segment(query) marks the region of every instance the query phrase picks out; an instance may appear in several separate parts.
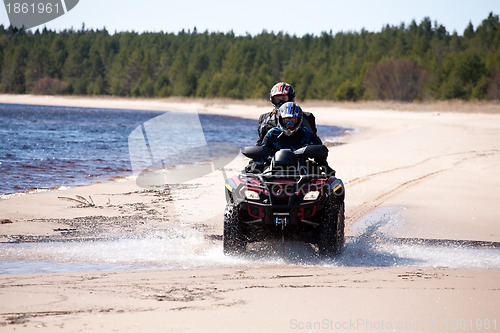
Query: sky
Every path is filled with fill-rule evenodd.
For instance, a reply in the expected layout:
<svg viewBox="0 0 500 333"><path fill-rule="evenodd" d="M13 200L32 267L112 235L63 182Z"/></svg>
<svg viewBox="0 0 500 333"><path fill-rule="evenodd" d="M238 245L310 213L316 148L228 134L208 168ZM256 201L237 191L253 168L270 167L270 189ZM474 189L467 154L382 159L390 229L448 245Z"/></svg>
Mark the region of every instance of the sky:
<svg viewBox="0 0 500 333"><path fill-rule="evenodd" d="M413 19L419 24L424 17L430 17L431 21L442 25L452 34L455 30L460 36L471 21L475 28L492 12L500 16L500 0L329 0L303 0L273 1L266 0L226 1L188 0L184 1L154 0L80 0L76 7L61 17L32 29L47 27L52 30L81 29L84 23L86 29L106 29L111 33L126 31L145 32L161 32L176 33L182 30L188 31L196 27L198 32L233 32L237 35L258 34L265 30L276 33L281 32L299 36L307 34L319 35L323 32L332 33L353 31L358 32L362 29L375 32L381 31L385 25L398 26L402 23L409 25ZM0 8L0 23L6 26L10 25L6 7ZM18 0L30 2L34 0Z"/></svg>

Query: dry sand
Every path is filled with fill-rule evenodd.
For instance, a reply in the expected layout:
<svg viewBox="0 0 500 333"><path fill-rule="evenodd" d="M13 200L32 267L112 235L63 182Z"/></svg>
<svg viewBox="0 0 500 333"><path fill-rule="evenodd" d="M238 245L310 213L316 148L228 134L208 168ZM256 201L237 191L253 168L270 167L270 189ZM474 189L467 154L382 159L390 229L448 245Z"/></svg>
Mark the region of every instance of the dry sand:
<svg viewBox="0 0 500 333"><path fill-rule="evenodd" d="M355 131L330 148L329 161L346 184L347 235L359 241L359 223L385 219L381 214L394 208L400 211L377 229L378 234L396 243L405 240L410 244L447 245L433 248L444 256L456 249L466 252L443 263L397 261L394 267L378 261L356 261L355 243L348 243L350 259L341 260L339 265L314 262L304 265L284 261L268 262L249 260L195 269L148 270L9 275L0 275L0 325L2 331L26 332L36 330L58 331L135 332L208 332L365 331L417 331L422 332L495 331L500 324L500 267L498 258L500 237L500 104L439 103L422 105L389 103L338 104L303 102L303 109L314 113L319 124L351 127ZM56 191L18 196L0 200L0 240L4 242L107 238L163 231L186 226L202 234L210 245L221 254L222 214L225 205L222 173L215 172L190 183L161 191L147 191L137 186L133 180L117 181ZM159 100L23 96L1 95L0 103L10 103L207 112L255 119L270 108L266 103L171 99ZM492 259L477 265L461 263L475 247L485 247ZM83 206L57 197L93 197L96 206ZM228 175L236 174L247 161L241 156L225 168Z"/></svg>

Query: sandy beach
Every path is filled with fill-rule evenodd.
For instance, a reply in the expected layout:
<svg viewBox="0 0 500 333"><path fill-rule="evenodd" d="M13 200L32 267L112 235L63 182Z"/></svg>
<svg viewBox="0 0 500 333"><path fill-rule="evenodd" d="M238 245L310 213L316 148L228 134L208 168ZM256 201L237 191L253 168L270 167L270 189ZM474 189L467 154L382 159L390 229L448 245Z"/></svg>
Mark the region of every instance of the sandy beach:
<svg viewBox="0 0 500 333"><path fill-rule="evenodd" d="M61 273L0 274L0 325L2 332L60 331L69 332L234 332L407 331L426 332L499 331L500 320L500 103L446 102L424 104L299 102L304 110L314 113L318 124L342 126L353 129L334 144L330 144L328 161L346 185L346 251L337 261L323 262L293 243L289 250L299 254L288 260L254 249L255 257L238 260L225 259L222 253L223 212L225 204L223 173L217 171L182 185L163 190L149 190L139 187L132 178L53 191L10 196L0 200L0 250L19 260L34 261L71 261L72 256L60 250L75 242L130 238L154 235L152 243L179 230L193 232L197 243L184 268L181 260L167 270L146 263L144 269L65 272ZM147 100L135 99L0 95L0 103L8 103L210 113L256 119L271 108L267 101L239 101L172 99ZM224 168L228 176L238 173L249 160L240 155ZM25 257L12 247L42 243ZM92 198L93 204L77 203L77 197ZM48 254L54 241L59 244L53 257ZM136 253L135 265L144 258ZM129 253L141 250L129 247ZM75 258L86 258L76 252Z"/></svg>

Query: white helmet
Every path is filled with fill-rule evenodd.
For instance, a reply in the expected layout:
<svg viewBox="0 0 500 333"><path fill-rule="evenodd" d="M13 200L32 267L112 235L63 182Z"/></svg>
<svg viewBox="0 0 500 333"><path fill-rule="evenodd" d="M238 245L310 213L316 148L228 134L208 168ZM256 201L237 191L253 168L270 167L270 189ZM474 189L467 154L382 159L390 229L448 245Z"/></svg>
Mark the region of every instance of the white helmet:
<svg viewBox="0 0 500 333"><path fill-rule="evenodd" d="M300 127L302 122L303 114L302 110L299 105L294 102L287 102L280 106L279 113L279 126L282 131L288 136L292 134Z"/></svg>

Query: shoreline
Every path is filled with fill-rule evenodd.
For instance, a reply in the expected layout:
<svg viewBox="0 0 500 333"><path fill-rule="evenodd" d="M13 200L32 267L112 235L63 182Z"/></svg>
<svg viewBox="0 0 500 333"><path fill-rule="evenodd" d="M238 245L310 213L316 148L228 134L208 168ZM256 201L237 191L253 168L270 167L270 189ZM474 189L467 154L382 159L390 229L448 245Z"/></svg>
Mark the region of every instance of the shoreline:
<svg viewBox="0 0 500 333"><path fill-rule="evenodd" d="M324 319L345 323L362 319L366 323L391 323L393 328L405 323L422 323L415 332L448 331L453 320L479 320L482 325L500 325L500 275L498 249L476 250L465 242L500 243L500 206L500 112L458 112L426 106L420 111L398 111L395 105L353 108L349 105L300 103L316 116L317 124L336 125L359 129L356 135L343 137L341 144L330 147L328 161L346 185L346 233L350 238L343 256L328 263L318 261L309 248L291 244L287 251L310 265L293 265L294 261L268 261L231 259L222 255L222 222L225 203L222 172L214 172L194 181L163 191L141 189L131 180L104 183L52 192L32 194L0 200L0 219L12 222L0 224L0 241L6 242L13 237L86 240L94 236L126 239L148 234L144 242L108 242L107 247L97 242L59 244L55 247L35 246L31 252L16 252L21 244L9 245L15 255L33 260L89 261L96 260L143 262L174 262L189 268L168 270L97 271L0 275L0 325L4 331L82 331L106 332L169 331L183 332L209 330L222 332L293 331ZM109 100L82 98L19 96L18 102L100 105L133 108L163 108L221 114L254 119L270 109L266 100L255 104L217 101ZM237 173L248 161L239 156L226 167L227 176ZM276 258L272 251L256 247L250 251L259 258ZM62 200L61 196L72 198L92 198L94 205ZM393 245L388 240L414 239L416 244ZM451 241L445 246L434 248L425 244L446 240ZM211 268L195 269L194 265L216 263ZM371 332L375 328L362 325L356 331ZM16 97L0 95L0 103Z"/></svg>
<svg viewBox="0 0 500 333"><path fill-rule="evenodd" d="M450 239L500 241L500 228L490 228L495 220L495 213L500 214L500 209L493 208L496 196L491 180L477 174L478 160L485 160L488 164L482 167L497 169L495 164L500 146L495 144L495 139L500 138L493 130L500 114L454 113L447 111L443 113L427 112L340 109L336 103L334 107L321 107L304 105L306 109L316 114L317 124L336 125L354 128L357 134L340 137L340 144L330 147L329 162L349 188L345 204L353 207L346 213L347 229L356 221L375 208L382 206L402 206L406 208L402 215L408 225L391 229L392 236L403 237L440 238L440 233L453 226L453 221L464 213L453 213L455 199L477 202L477 208L472 209L476 215L464 230L453 233L445 232ZM0 95L0 103L7 102L28 103L43 105L67 105L77 103L86 107L92 105L116 108L125 106L129 109L149 107L161 111L170 110L227 115L255 119L262 113L268 111L268 105L258 106L246 103L226 104L219 100L210 102L197 100L185 102L177 99L171 102L160 100L126 99L111 98L107 99L22 95ZM483 192L482 200L474 200L474 191L469 190L470 184L450 183L464 190L462 194L448 190L438 182L450 182L450 174L455 174L454 183L467 169L477 176L478 193ZM68 192L72 196L92 191L94 186L113 187L118 183L125 183L132 187L132 174L119 179L75 186L55 190L60 193ZM446 209L439 207L439 203L428 200L437 195L426 198L426 188L420 184L435 177ZM48 197L52 190L33 191L36 193L10 194L9 197ZM398 135L406 135L405 131L422 138L418 142L411 138L408 142L397 143ZM476 218L489 227L488 231L473 230L473 222ZM22 213L17 212L0 218L26 220ZM232 168L236 172L245 162L241 156ZM441 216L442 228L431 227L437 216ZM447 130L452 141L439 142ZM470 136L452 137L460 133L472 132L476 135ZM489 147L481 137L491 136ZM371 141L376 141L381 150L377 152ZM62 216L67 209L57 204ZM474 130L475 122L484 130ZM436 154L430 151L436 148L442 152ZM446 195L450 195L450 200L446 200ZM380 194L370 196L371 192ZM391 147L390 152L384 147ZM456 138L463 143L455 142ZM434 213L428 212L430 207ZM479 133L485 130L489 133ZM33 217L37 214L27 214Z"/></svg>
<svg viewBox="0 0 500 333"><path fill-rule="evenodd" d="M57 183L49 187L39 187L20 190L12 192L0 193L0 199L7 199L14 196L25 195L54 191L63 190L67 188L73 188L123 180L134 176L133 170L123 171L110 174L96 175L92 174L92 179L87 179L87 176L74 180L74 184L69 184L62 182L63 184ZM14 95L0 95L0 101L8 104L34 106L38 105L48 107L54 106L59 108L64 106L69 97L53 96L45 96L41 99L37 99L32 95L23 95L19 96L21 100L16 99L15 101L11 100ZM335 136L323 136L323 140L327 146L335 145L347 135L351 135L352 129L346 128L343 132ZM164 112L174 111L174 107L162 106L153 111L160 115ZM109 109L118 110L126 110L114 108L114 105L109 105L97 109L105 110ZM139 102L142 106L143 99L135 99L135 108ZM202 110L196 112L208 114L211 111ZM183 112L190 112L195 111L185 108ZM145 109L137 111L152 112L149 110ZM107 101L114 103L114 99L107 99ZM96 108L98 105L92 105L91 109ZM222 116L219 112L213 116ZM24 104L24 99L27 99L28 104ZM3 101L2 98L7 98L9 101ZM54 99L46 99L49 97L54 97ZM76 105L71 107L79 108ZM199 108L198 105L193 108Z"/></svg>
<svg viewBox="0 0 500 333"><path fill-rule="evenodd" d="M0 103L54 106L99 108L122 109L154 111L193 111L193 107L197 109L214 108L220 112L225 109L225 105L233 105L246 108L247 106L270 109L269 100L255 99L241 100L214 98L193 98L183 97L147 98L104 96L82 96L64 95L0 94ZM357 110L427 112L466 113L500 114L500 101L476 101L453 100L416 102L380 101L363 101L353 102L318 100L297 100L298 104L314 108L328 107L338 109Z"/></svg>

